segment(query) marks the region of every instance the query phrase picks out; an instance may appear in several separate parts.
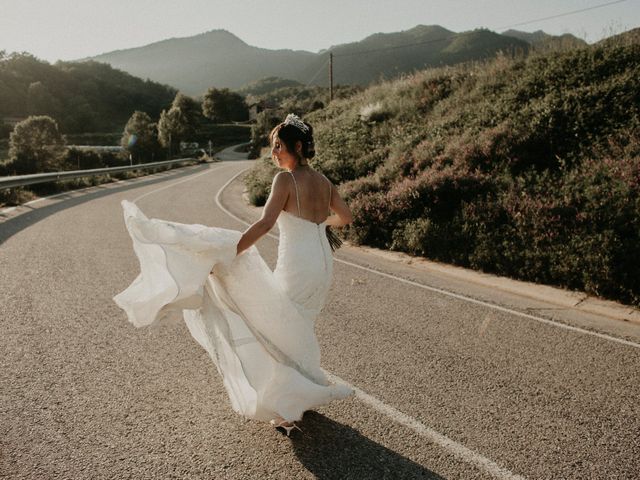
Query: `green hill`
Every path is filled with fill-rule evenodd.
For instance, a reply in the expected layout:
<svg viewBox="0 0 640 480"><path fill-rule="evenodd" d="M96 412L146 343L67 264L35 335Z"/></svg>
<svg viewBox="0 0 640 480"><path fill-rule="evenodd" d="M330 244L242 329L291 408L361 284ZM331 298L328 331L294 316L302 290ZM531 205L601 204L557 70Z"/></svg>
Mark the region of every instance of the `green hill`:
<svg viewBox="0 0 640 480"><path fill-rule="evenodd" d="M170 105L176 93L175 89L147 80L143 80L98 62L59 62L53 65L26 54L12 54L7 56L0 56L0 120L7 117L20 118L30 115L48 115L56 119L63 132L70 133L121 131L134 110L145 111L154 118L158 117L162 109Z"/></svg>
<svg viewBox="0 0 640 480"><path fill-rule="evenodd" d="M511 29L501 33L504 35L520 39L525 41L534 47L540 49L566 49L583 47L588 44L583 40L570 34L564 34L559 36L555 36L547 34L541 30L530 33Z"/></svg>
<svg viewBox="0 0 640 480"><path fill-rule="evenodd" d="M399 75L430 67L453 64L462 62L482 60L493 56L499 51L513 51L528 52L529 44L524 41L485 30L455 33L438 26L428 26L420 25L407 31L385 34L375 34L359 42L337 46L330 49L334 54L334 81L339 84L354 84L367 85L381 78L393 78ZM319 83L326 84L326 80L322 78ZM316 62L318 68L323 59Z"/></svg>
<svg viewBox="0 0 640 480"><path fill-rule="evenodd" d="M258 96L270 93L277 89L295 87L303 87L304 85L299 82L278 77L273 76L271 77L267 77L248 83L236 91L244 96L249 95Z"/></svg>
<svg viewBox="0 0 640 480"><path fill-rule="evenodd" d="M458 265L532 281L568 287L640 305L640 43L628 39L564 52L538 53L519 60L503 55L488 63L426 70L396 81L381 84L308 115L316 133L316 166L340 186L353 211L356 222L345 231L349 241L378 247L399 250ZM268 160L258 164L248 180L253 189L266 183L272 171Z"/></svg>

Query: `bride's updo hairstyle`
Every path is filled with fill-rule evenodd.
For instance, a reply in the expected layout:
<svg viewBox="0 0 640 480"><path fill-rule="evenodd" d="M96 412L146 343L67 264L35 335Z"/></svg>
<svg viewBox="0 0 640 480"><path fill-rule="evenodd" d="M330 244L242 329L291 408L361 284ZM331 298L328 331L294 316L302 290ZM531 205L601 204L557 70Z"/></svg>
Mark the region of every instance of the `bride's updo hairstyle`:
<svg viewBox="0 0 640 480"><path fill-rule="evenodd" d="M270 132L269 137L271 145L277 136L286 146L288 151L295 153L296 151L295 147L298 140L302 143L302 157L309 160L315 156L315 148L313 136L313 129L311 125L303 121L294 114L289 114L283 122L279 124Z"/></svg>

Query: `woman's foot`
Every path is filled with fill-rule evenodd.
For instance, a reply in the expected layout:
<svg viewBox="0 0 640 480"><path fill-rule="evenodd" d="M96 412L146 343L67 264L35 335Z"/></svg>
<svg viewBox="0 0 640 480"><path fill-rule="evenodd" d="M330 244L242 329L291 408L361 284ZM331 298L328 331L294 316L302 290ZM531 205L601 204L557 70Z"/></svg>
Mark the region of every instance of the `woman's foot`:
<svg viewBox="0 0 640 480"><path fill-rule="evenodd" d="M274 426L276 428L281 428L285 430L287 437L291 436L290 435L291 430L296 429L300 431L303 431L293 422L288 422L283 419L275 419L270 421L270 424Z"/></svg>

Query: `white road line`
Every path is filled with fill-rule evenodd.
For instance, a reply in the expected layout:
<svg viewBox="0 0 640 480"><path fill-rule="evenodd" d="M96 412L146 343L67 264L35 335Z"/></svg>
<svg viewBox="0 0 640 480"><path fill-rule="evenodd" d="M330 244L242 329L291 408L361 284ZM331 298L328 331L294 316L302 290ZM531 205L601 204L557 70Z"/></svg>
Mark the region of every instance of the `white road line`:
<svg viewBox="0 0 640 480"><path fill-rule="evenodd" d="M8 213L22 206L28 206L42 201L59 197L71 194L79 193L98 188L104 185L105 186L116 185L122 183L133 183L137 180L143 180L155 177L156 176L167 171L163 172L160 172L148 175L145 175L124 180L118 180L111 182L91 186L78 189L69 190L48 196L35 199L20 205L6 208L0 211L0 215Z"/></svg>
<svg viewBox="0 0 640 480"><path fill-rule="evenodd" d="M356 397L365 404L390 418L394 421L408 428L462 460L493 476L495 478L509 480L524 480L524 477L516 474L500 466L489 459L440 433L398 410L370 395L329 372L325 372L331 381L345 384L354 389Z"/></svg>
<svg viewBox="0 0 640 480"><path fill-rule="evenodd" d="M366 404L398 423L403 425L462 460L491 475L495 478L505 480L526 480L521 476L513 473L485 457L452 440L411 417L388 405L329 372L325 372L329 378L335 382L339 382L353 388L356 393L356 397ZM215 198L216 203L221 210L233 218L246 225L250 225L232 213L222 206L219 197L226 187L247 169L244 169L234 176L220 188ZM134 203L143 197L199 177L214 170L213 169L146 193L133 200ZM268 234L276 239L276 235Z"/></svg>
<svg viewBox="0 0 640 480"><path fill-rule="evenodd" d="M334 257L334 261L410 285L471 303L479 305L506 313L542 323L555 327L564 329L578 333L592 336L624 345L640 349L640 344L632 341L597 332L592 331L536 316L486 302L462 295L438 288L426 285L351 262ZM230 216L240 222L246 225L251 224L233 214L222 205L219 198L226 187L234 180L246 170L243 170L230 179L219 191L216 197L216 202L217 206ZM269 233L270 237L277 239L276 235Z"/></svg>
<svg viewBox="0 0 640 480"><path fill-rule="evenodd" d="M640 348L640 344L627 340L601 333L588 330L528 314L504 307L461 295L434 287L429 286L389 274L344 260L336 259L336 261L392 279L414 286L465 301L524 318L547 324L551 326L564 329L582 334L594 336L599 338L635 348Z"/></svg>
<svg viewBox="0 0 640 480"><path fill-rule="evenodd" d="M206 170L206 171L179 181L175 182L169 184L141 195L132 200L132 203L136 203L143 198L149 195L172 187L179 184L187 182L199 177L210 173L218 170L222 168L230 166L231 165L219 165L218 168L210 168Z"/></svg>
<svg viewBox="0 0 640 480"><path fill-rule="evenodd" d="M90 189L96 188L98 186L94 185L89 187L85 187L81 189L67 191L44 197L41 197L19 205L11 207L8 207L2 210L0 210L0 214L8 213L20 207L25 206L29 206L45 200L52 199L74 193L81 193ZM116 182L108 182L111 184L122 182L121 180Z"/></svg>

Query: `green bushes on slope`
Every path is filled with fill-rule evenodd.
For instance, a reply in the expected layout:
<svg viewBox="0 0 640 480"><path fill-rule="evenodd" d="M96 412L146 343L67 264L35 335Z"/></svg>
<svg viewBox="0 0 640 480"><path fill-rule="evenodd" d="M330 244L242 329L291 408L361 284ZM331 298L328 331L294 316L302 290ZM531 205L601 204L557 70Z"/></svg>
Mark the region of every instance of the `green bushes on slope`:
<svg viewBox="0 0 640 480"><path fill-rule="evenodd" d="M487 64L427 70L397 81L376 86L348 99L338 101L306 117L314 125L318 155L314 165L339 184L354 213L355 221L345 232L350 241L422 255L430 258L527 280L574 288L640 305L640 44L622 43L534 55L522 60L501 56Z"/></svg>

